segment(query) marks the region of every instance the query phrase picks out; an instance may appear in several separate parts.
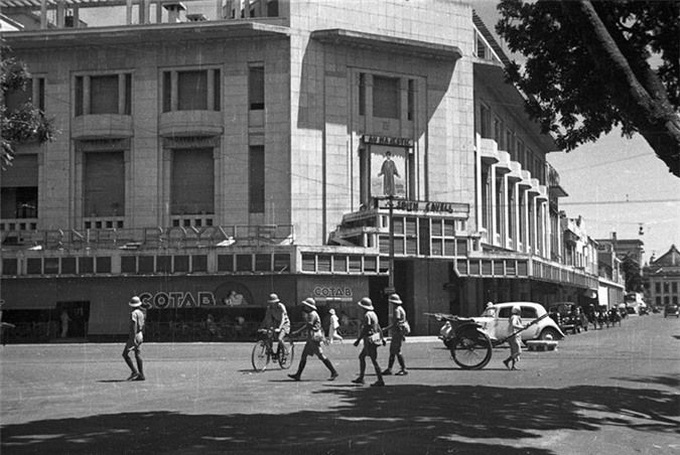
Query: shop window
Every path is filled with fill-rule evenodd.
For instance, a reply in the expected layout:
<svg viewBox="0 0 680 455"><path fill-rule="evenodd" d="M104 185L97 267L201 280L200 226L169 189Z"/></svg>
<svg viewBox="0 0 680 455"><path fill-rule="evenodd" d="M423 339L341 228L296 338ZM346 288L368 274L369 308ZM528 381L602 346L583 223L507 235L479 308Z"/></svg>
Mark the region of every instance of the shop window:
<svg viewBox="0 0 680 455"><path fill-rule="evenodd" d="M141 274L149 274L154 273L154 256L138 256L138 272Z"/></svg>
<svg viewBox="0 0 680 455"><path fill-rule="evenodd" d="M74 257L65 257L61 259L61 273L64 274L76 274L76 258Z"/></svg>
<svg viewBox="0 0 680 455"><path fill-rule="evenodd" d="M214 161L212 148L204 149L173 150L171 185L171 215L199 215L214 214Z"/></svg>
<svg viewBox="0 0 680 455"><path fill-rule="evenodd" d="M28 258L26 262L27 264L27 274L32 275L38 275L42 274L42 259L38 258Z"/></svg>
<svg viewBox="0 0 680 455"><path fill-rule="evenodd" d="M195 110L221 111L221 71L217 69L204 69L202 70L164 71L162 80L163 90L163 112Z"/></svg>
<svg viewBox="0 0 680 455"><path fill-rule="evenodd" d="M259 66L249 67L248 87L249 93L249 106L250 110L263 110L265 107L265 76L264 67Z"/></svg>
<svg viewBox="0 0 680 455"><path fill-rule="evenodd" d="M264 213L265 209L265 159L264 146L251 146L249 152L249 209L250 213Z"/></svg>
<svg viewBox="0 0 680 455"><path fill-rule="evenodd" d="M51 257L49 257L44 259L44 273L47 274L54 275L59 274L59 258Z"/></svg>
<svg viewBox="0 0 680 455"><path fill-rule="evenodd" d="M218 271L223 272L234 272L233 255L218 255Z"/></svg>
<svg viewBox="0 0 680 455"><path fill-rule="evenodd" d="M96 260L96 273L101 274L111 273L112 269L111 268L111 257L106 256L104 257L97 257Z"/></svg>
<svg viewBox="0 0 680 455"><path fill-rule="evenodd" d="M399 104L399 79L395 78L380 76L373 76L373 116L376 117L398 119L400 115Z"/></svg>
<svg viewBox="0 0 680 455"><path fill-rule="evenodd" d="M189 272L189 256L185 255L176 255L178 256L174 256L174 269L173 269L175 273L182 272Z"/></svg>
<svg viewBox="0 0 680 455"><path fill-rule="evenodd" d="M83 216L88 217L112 217L125 216L125 175L124 152L92 152L83 154Z"/></svg>
<svg viewBox="0 0 680 455"><path fill-rule="evenodd" d="M290 272L290 255L286 254L274 254L274 271L278 273L285 272Z"/></svg>
<svg viewBox="0 0 680 455"><path fill-rule="evenodd" d="M236 257L236 272L250 272L253 270L252 261L252 255L248 254L237 254Z"/></svg>
<svg viewBox="0 0 680 455"><path fill-rule="evenodd" d="M255 254L255 271L260 271L262 272L271 271L271 255L267 254Z"/></svg>
<svg viewBox="0 0 680 455"><path fill-rule="evenodd" d="M90 257L79 257L78 260L78 266L79 274L90 274L94 273L94 258ZM126 257L121 259L127 259Z"/></svg>
<svg viewBox="0 0 680 455"><path fill-rule="evenodd" d="M14 258L7 259L3 257L2 262L2 274L6 276L13 276L18 274L18 260Z"/></svg>
<svg viewBox="0 0 680 455"><path fill-rule="evenodd" d="M156 273L171 273L172 269L172 257L167 255L160 255L156 257Z"/></svg>
<svg viewBox="0 0 680 455"><path fill-rule="evenodd" d="M121 272L124 273L133 274L137 272L137 262L135 256L122 256L121 259Z"/></svg>
<svg viewBox="0 0 680 455"><path fill-rule="evenodd" d="M207 256L205 255L193 255L192 258L192 271L195 272L206 272L207 270Z"/></svg>
<svg viewBox="0 0 680 455"><path fill-rule="evenodd" d="M131 115L131 94L132 76L128 73L93 75L76 76L75 81L75 116L94 114L110 114Z"/></svg>

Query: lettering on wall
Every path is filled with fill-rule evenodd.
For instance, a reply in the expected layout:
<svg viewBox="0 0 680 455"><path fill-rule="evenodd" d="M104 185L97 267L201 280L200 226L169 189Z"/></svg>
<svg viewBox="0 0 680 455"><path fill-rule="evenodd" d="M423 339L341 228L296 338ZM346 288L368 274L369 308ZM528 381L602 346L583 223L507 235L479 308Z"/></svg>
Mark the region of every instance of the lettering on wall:
<svg viewBox="0 0 680 455"><path fill-rule="evenodd" d="M186 308L192 308L208 306L216 306L216 300L213 293L208 291L194 293L188 292L161 292L153 293L146 292L139 295L144 307L148 309Z"/></svg>
<svg viewBox="0 0 680 455"><path fill-rule="evenodd" d="M353 292L351 287L343 286L330 286L318 285L313 288L313 296L315 299L328 300L353 300Z"/></svg>

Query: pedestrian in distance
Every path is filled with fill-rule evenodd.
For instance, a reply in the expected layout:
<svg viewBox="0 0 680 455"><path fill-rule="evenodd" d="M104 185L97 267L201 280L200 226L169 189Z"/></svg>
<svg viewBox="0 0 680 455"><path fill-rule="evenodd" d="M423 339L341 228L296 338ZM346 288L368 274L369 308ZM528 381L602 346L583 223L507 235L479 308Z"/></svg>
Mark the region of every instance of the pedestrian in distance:
<svg viewBox="0 0 680 455"><path fill-rule="evenodd" d="M272 330L277 335L278 343L276 354L278 355L284 351L284 344L283 339L290 331L291 327L289 318L286 307L276 294L272 293L269 297L265 316L261 324L261 328Z"/></svg>
<svg viewBox="0 0 680 455"><path fill-rule="evenodd" d="M142 303L138 296L133 296L129 303L131 310L129 324L128 338L122 355L124 359L131 371L131 375L126 379L129 381L145 381L143 366L143 361L141 355L141 348L143 341L143 331L145 323L145 315L141 308ZM135 351L136 368L130 356L130 351Z"/></svg>
<svg viewBox="0 0 680 455"><path fill-rule="evenodd" d="M329 312L330 315L329 328L328 344L332 344L334 341L338 341L343 342L343 337L339 334L338 330L340 326L339 319L334 309L330 309Z"/></svg>
<svg viewBox="0 0 680 455"><path fill-rule="evenodd" d="M516 333L524 328L520 315L522 309L518 306L513 306L511 310L511 314L509 318L509 335L508 342L510 346L510 355L507 359L503 361L504 365L509 369L516 370L516 362L519 362L521 351L521 333Z"/></svg>
<svg viewBox="0 0 680 455"><path fill-rule="evenodd" d="M369 357L374 367L377 377L377 381L370 386L385 386L380 367L377 361L377 349L379 345L384 345L384 340L382 337L382 332L377 315L374 310L374 307L370 298L364 297L357 303L364 311L363 317L358 338L354 343L355 347L363 340L363 348L359 355L360 369L359 377L351 381L356 384L364 384L364 378L366 367L366 357Z"/></svg>
<svg viewBox="0 0 680 455"><path fill-rule="evenodd" d="M399 376L408 374L402 352L402 346L408 333L410 333L410 327L406 318L406 313L403 307L403 302L398 294L391 294L387 300L393 307L393 323L382 330L386 331L391 329L391 338L389 352L389 358L388 367L381 373L384 375L392 375L392 368L396 358L401 369L395 374Z"/></svg>
<svg viewBox="0 0 680 455"><path fill-rule="evenodd" d="M329 382L334 380L339 376L332 363L324 354L321 345L324 340L324 333L322 328L321 319L318 313L315 300L310 297L302 301L305 325L300 329L292 333L293 335L307 330L307 339L299 363L297 373L287 375L295 381L300 381L302 373L306 365L308 356L316 355L324 364L330 372Z"/></svg>

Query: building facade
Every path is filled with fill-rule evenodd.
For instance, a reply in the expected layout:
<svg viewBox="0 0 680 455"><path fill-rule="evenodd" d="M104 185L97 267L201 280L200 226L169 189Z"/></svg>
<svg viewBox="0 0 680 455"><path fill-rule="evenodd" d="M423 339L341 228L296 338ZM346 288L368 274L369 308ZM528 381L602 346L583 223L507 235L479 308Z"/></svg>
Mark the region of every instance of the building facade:
<svg viewBox="0 0 680 455"><path fill-rule="evenodd" d="M507 60L482 21L467 2L381 0L373 3L284 0L218 3L204 11L197 2L48 2L0 0L4 13L15 20L34 12L25 29L4 33L5 40L33 73L32 87L24 94L53 117L62 133L52 144L19 146L14 165L2 177L2 291L7 319L41 321L40 333L53 334L57 315L65 309L79 318L71 335L99 339L126 333L126 300L137 293L149 308L151 339L198 339L209 312L231 336L248 332L261 318L268 293L277 292L295 313L295 303L311 294L323 309L336 308L352 332L358 298L368 295L375 301L382 319L389 318L385 295L391 286L403 296L415 334L437 333L438 324L423 313L440 311L474 316L488 300L562 301L597 288L597 263L588 244L578 251L585 262L573 261L565 249L558 198L566 196L557 173L544 160L555 144L524 116L521 94L503 80L503 67ZM107 6L119 8L121 24L86 27L86 8Z"/></svg>
<svg viewBox="0 0 680 455"><path fill-rule="evenodd" d="M670 304L678 305L680 302L680 252L674 244L666 253L657 258L651 258L649 265L643 268L643 278L646 288L646 295L647 303L660 308Z"/></svg>

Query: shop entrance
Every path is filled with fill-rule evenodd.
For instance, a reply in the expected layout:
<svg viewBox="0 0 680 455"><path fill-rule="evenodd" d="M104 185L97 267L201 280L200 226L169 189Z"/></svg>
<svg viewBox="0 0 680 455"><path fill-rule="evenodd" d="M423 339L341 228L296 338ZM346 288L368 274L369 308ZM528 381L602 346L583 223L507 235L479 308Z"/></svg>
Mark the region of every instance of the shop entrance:
<svg viewBox="0 0 680 455"><path fill-rule="evenodd" d="M90 301L67 301L65 302L57 302L56 307L56 319L58 324L57 339L76 338L86 338L88 330L90 309Z"/></svg>

